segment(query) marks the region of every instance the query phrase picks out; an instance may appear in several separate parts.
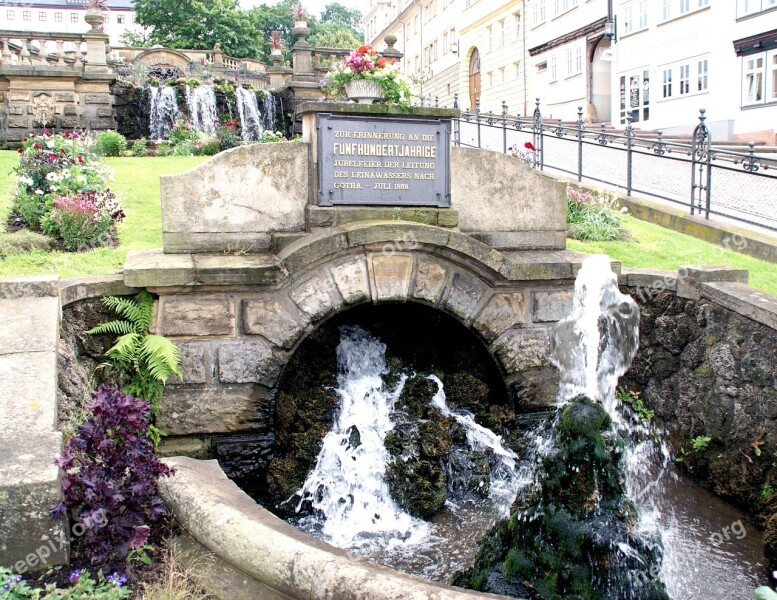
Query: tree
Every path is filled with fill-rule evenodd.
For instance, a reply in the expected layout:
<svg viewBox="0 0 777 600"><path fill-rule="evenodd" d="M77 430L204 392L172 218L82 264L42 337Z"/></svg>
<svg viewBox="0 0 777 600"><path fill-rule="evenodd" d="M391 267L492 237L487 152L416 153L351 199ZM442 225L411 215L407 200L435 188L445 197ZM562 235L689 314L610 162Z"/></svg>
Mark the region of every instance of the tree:
<svg viewBox="0 0 777 600"><path fill-rule="evenodd" d="M327 48L356 48L363 43L363 39L361 35L356 35L351 28L330 22L322 22L317 27L314 33L309 37L309 41L313 46Z"/></svg>
<svg viewBox="0 0 777 600"><path fill-rule="evenodd" d="M258 43L257 33L247 12L240 9L236 0L135 0L137 22L142 26L152 28L149 38L151 42L168 47L199 49L212 49L217 42L226 54L238 58L259 56L260 50Z"/></svg>
<svg viewBox="0 0 777 600"><path fill-rule="evenodd" d="M359 38L362 30L361 23L361 12L355 9L351 9L337 2L333 2L326 5L324 10L321 15L321 23L332 23L351 29Z"/></svg>

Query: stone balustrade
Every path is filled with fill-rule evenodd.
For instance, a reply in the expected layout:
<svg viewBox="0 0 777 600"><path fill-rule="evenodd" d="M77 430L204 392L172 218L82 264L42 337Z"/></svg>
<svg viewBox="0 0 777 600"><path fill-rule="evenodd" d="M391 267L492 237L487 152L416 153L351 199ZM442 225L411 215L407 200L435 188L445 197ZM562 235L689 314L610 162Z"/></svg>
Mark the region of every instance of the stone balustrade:
<svg viewBox="0 0 777 600"><path fill-rule="evenodd" d="M4 67L11 66L26 67L54 67L76 69L82 69L87 63L87 53L88 43L82 34L25 32L2 30L0 34L0 44L3 48L0 52L0 64Z"/></svg>
<svg viewBox="0 0 777 600"><path fill-rule="evenodd" d="M324 48L315 48L313 51L313 56L312 65L315 72L324 74L333 69L335 64L344 60L348 56L350 51L346 49Z"/></svg>

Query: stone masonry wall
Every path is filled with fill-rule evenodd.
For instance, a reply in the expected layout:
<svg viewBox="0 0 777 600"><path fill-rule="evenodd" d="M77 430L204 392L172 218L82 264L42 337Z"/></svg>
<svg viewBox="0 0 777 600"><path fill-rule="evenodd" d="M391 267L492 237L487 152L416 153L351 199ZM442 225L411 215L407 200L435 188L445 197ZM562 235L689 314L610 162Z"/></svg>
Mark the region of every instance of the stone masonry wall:
<svg viewBox="0 0 777 600"><path fill-rule="evenodd" d="M668 287L664 277L653 276L653 281L662 281L660 288L641 285L625 288L641 306L640 349L622 384L631 389L641 391L646 405L654 411L659 424L666 428L674 452L681 460L680 465L689 475L720 496L745 511L757 525L766 526L767 555L773 562L777 557L777 498L772 490L777 487L777 340L777 301L738 282L694 282L693 277L706 271L699 271L678 279L670 275ZM691 441L700 436L710 436L706 449L694 452ZM642 276L642 284L650 282L650 276Z"/></svg>

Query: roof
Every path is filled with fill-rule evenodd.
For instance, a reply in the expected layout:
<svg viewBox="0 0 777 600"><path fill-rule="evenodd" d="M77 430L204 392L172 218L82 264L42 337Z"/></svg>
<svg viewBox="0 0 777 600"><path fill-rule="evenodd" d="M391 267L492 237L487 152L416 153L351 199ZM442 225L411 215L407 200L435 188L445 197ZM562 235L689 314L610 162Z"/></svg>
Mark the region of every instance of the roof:
<svg viewBox="0 0 777 600"><path fill-rule="evenodd" d="M777 47L777 30L770 31L733 41L734 48L737 56L745 56L756 53L767 51Z"/></svg>
<svg viewBox="0 0 777 600"><path fill-rule="evenodd" d="M33 0L32 2L26 3L24 7L33 9L38 8L50 8L75 9L84 9L85 0ZM107 0L107 7L110 9L116 9L133 10L133 0ZM18 0L0 0L0 6L7 6L20 7Z"/></svg>

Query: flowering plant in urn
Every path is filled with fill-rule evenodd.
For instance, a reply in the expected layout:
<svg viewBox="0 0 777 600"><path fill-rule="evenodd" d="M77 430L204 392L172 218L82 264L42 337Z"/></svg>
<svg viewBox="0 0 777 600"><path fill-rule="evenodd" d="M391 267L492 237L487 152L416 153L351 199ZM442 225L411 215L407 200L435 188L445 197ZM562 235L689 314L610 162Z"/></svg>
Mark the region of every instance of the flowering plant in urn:
<svg viewBox="0 0 777 600"><path fill-rule="evenodd" d="M357 101L365 99L383 99L386 103L409 107L412 96L409 80L400 72L398 63L393 59L388 59L378 53L369 45L363 45L352 51L347 59L335 65L335 69L328 73L322 89L332 97L348 97ZM357 86L366 88L372 87L374 91L354 90L354 82L366 82Z"/></svg>

